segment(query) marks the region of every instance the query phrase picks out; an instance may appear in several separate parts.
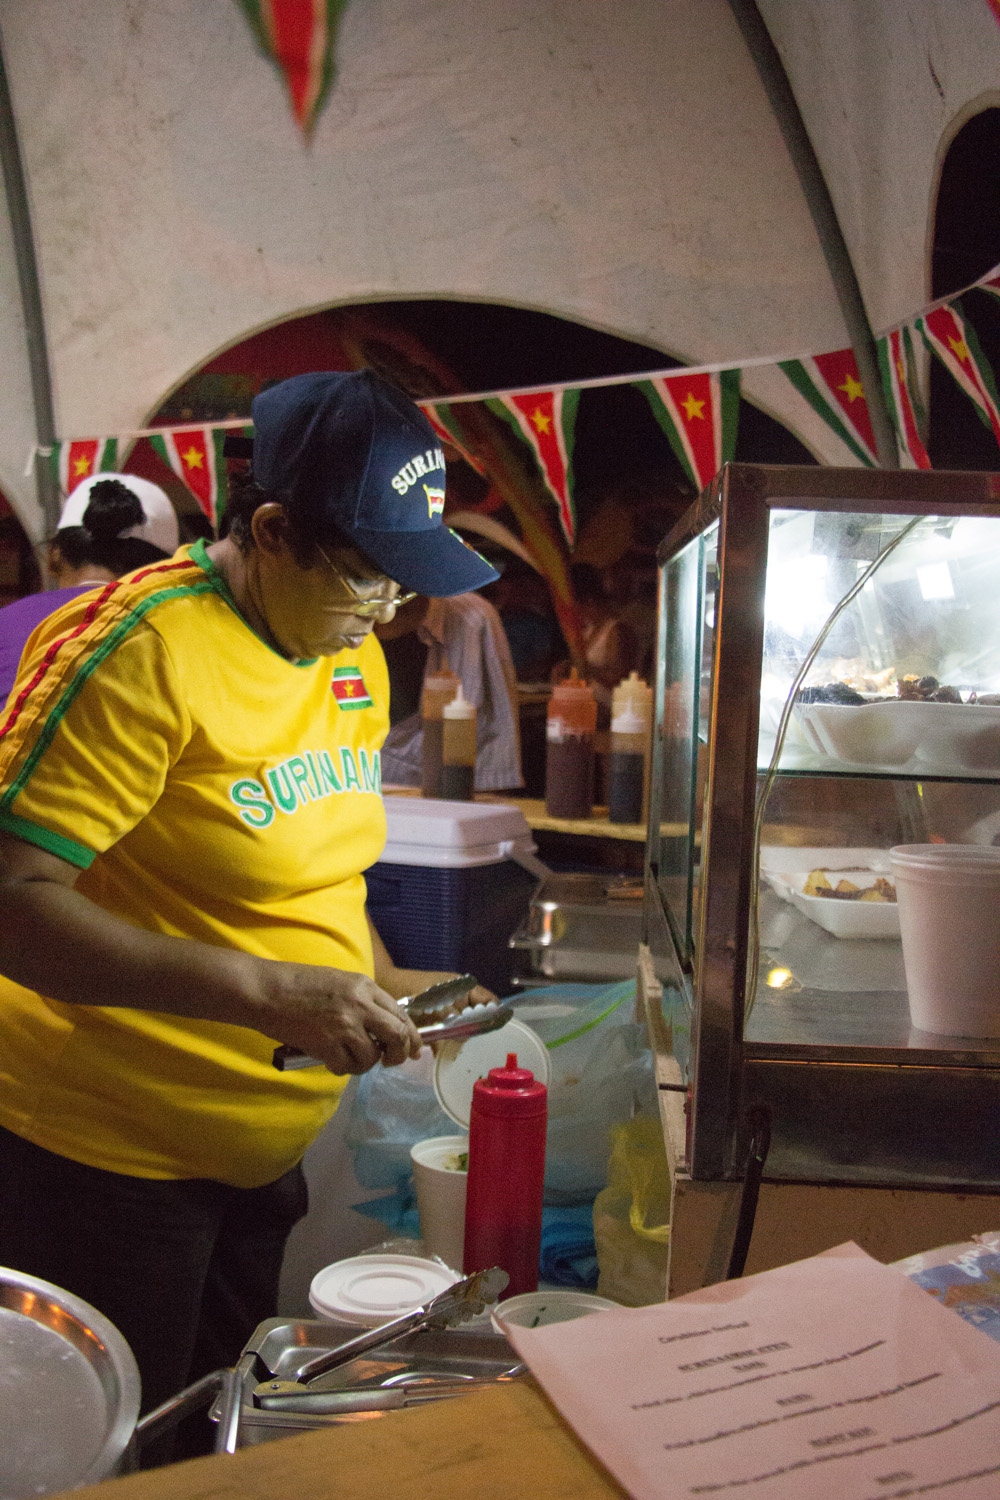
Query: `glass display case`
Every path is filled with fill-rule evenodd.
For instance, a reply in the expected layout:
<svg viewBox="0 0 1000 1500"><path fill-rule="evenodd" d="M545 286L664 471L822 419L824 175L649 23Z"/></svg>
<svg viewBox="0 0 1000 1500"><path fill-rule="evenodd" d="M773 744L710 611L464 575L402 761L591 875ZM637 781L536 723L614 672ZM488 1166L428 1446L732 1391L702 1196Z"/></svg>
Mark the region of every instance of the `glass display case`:
<svg viewBox="0 0 1000 1500"><path fill-rule="evenodd" d="M901 843L1000 843L1000 476L729 465L660 546L659 636L644 933L660 978L688 1104L686 1166L694 1179L730 1179L743 1173L749 1112L762 1104L770 1113L772 1141L765 1174L772 1180L990 1189L1000 1186L1000 1041L933 1035L911 1028L888 850Z"/></svg>

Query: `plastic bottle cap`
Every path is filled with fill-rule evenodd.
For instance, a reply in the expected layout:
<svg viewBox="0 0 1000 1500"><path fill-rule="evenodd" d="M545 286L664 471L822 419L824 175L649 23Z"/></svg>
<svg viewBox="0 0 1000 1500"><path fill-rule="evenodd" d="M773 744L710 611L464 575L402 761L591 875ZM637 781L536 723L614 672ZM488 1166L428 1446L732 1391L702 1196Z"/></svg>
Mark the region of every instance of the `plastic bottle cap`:
<svg viewBox="0 0 1000 1500"><path fill-rule="evenodd" d="M517 1053L508 1053L505 1066L491 1069L488 1074L488 1080L491 1086L512 1090L523 1089L535 1084L534 1074L528 1069L518 1067Z"/></svg>
<svg viewBox="0 0 1000 1500"><path fill-rule="evenodd" d="M611 719L611 733L630 734L636 734L644 732L648 726L648 722L645 717L639 714L631 704L626 703L625 707Z"/></svg>
<svg viewBox="0 0 1000 1500"><path fill-rule="evenodd" d="M567 694L577 694L593 697L591 686L589 682L580 678L575 667L571 671L570 676L554 685L554 694L560 695Z"/></svg>
<svg viewBox="0 0 1000 1500"><path fill-rule="evenodd" d="M463 694L460 682L455 697L442 708L443 717L450 719L470 720L476 717L476 709L475 705L466 700Z"/></svg>

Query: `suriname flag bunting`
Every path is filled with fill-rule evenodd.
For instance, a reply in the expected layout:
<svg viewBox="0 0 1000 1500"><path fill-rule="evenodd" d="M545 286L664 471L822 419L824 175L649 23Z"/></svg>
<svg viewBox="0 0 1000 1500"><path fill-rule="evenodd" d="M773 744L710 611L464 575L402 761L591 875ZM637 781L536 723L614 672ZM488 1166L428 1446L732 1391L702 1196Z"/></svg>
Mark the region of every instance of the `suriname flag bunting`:
<svg viewBox="0 0 1000 1500"><path fill-rule="evenodd" d="M62 494L68 496L79 483L97 473L114 473L117 467L118 441L115 437L68 440L53 445L50 462Z"/></svg>
<svg viewBox="0 0 1000 1500"><path fill-rule="evenodd" d="M239 0L260 49L278 68L284 78L294 116L304 135L308 138L332 85L335 73L334 48L337 24L348 0Z"/></svg>
<svg viewBox="0 0 1000 1500"><path fill-rule="evenodd" d="M740 371L734 368L713 373L679 373L635 382L636 387L645 397L688 477L699 492L707 486L725 463L732 459L735 449L739 411Z"/></svg>
<svg viewBox="0 0 1000 1500"><path fill-rule="evenodd" d="M365 685L360 670L355 666L335 667L332 685L333 693L341 709L350 710L372 707L373 701Z"/></svg>
<svg viewBox="0 0 1000 1500"><path fill-rule="evenodd" d="M448 403L441 402L433 403L420 401L416 403L424 413L437 435L446 443L454 447L463 459L481 476L486 472L482 462L467 448L458 428Z"/></svg>
<svg viewBox="0 0 1000 1500"><path fill-rule="evenodd" d="M172 429L151 436L150 441L154 449L194 496L202 510L216 531L225 500L224 486L219 481L226 473L222 450L226 429L207 427Z"/></svg>
<svg viewBox="0 0 1000 1500"><path fill-rule="evenodd" d="M888 406L892 416L901 448L917 468L929 469L931 463L920 434L924 416L917 394L918 389L910 328L904 324L876 342L883 388Z"/></svg>
<svg viewBox="0 0 1000 1500"><path fill-rule="evenodd" d="M546 487L556 502L563 533L569 546L574 546L576 525L573 491L572 459L576 418L580 392L576 389L564 389L527 395L511 393L488 398L486 404L496 414L508 422L531 449L539 466Z"/></svg>
<svg viewBox="0 0 1000 1500"><path fill-rule="evenodd" d="M799 360L780 361L779 366L794 386L818 415L841 439L863 465L877 467L876 444L867 403L854 352L849 347Z"/></svg>
<svg viewBox="0 0 1000 1500"><path fill-rule="evenodd" d="M962 315L961 302L957 301L934 309L918 318L916 324L929 348L942 362L962 389L974 403L984 424L991 427L1000 445L1000 410L998 406L998 395L991 367L979 346L975 334Z"/></svg>

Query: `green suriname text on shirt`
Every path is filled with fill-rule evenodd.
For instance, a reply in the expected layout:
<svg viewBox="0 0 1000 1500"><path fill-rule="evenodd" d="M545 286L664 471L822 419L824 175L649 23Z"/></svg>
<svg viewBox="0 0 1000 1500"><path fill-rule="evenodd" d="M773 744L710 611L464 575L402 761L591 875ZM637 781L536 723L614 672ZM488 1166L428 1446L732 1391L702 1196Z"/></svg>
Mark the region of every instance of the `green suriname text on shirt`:
<svg viewBox="0 0 1000 1500"><path fill-rule="evenodd" d="M230 798L238 809L240 818L251 828L264 829L270 825L278 811L290 815L312 802L334 795L350 792L381 794L380 753L359 748L356 752L348 747L340 747L337 766L330 750L309 750L287 758L265 772L265 782L252 778L240 778L230 786Z"/></svg>

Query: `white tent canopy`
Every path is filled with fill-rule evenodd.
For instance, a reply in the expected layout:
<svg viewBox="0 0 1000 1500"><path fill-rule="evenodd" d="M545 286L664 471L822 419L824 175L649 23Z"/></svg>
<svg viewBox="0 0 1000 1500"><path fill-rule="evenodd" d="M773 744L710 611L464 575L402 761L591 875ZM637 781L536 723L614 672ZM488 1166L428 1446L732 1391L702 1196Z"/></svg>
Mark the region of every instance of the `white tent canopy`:
<svg viewBox="0 0 1000 1500"><path fill-rule="evenodd" d="M252 331L317 308L356 301L440 297L507 303L557 314L655 347L688 363L827 350L849 342L812 221L765 93L725 0L351 0L340 28L338 80L309 147L295 128L277 73L261 58L234 0L0 0L0 26L33 218L59 437L109 434L139 427L185 376ZM974 110L999 101L1000 30L985 0L760 0L832 193L874 327L912 314L928 299L929 226L940 160L956 129ZM0 328L6 355L0 407L0 484L34 536L43 524L24 461L36 437L9 221L0 215ZM743 391L788 424L824 461L852 463L850 455L775 369L748 371Z"/></svg>

